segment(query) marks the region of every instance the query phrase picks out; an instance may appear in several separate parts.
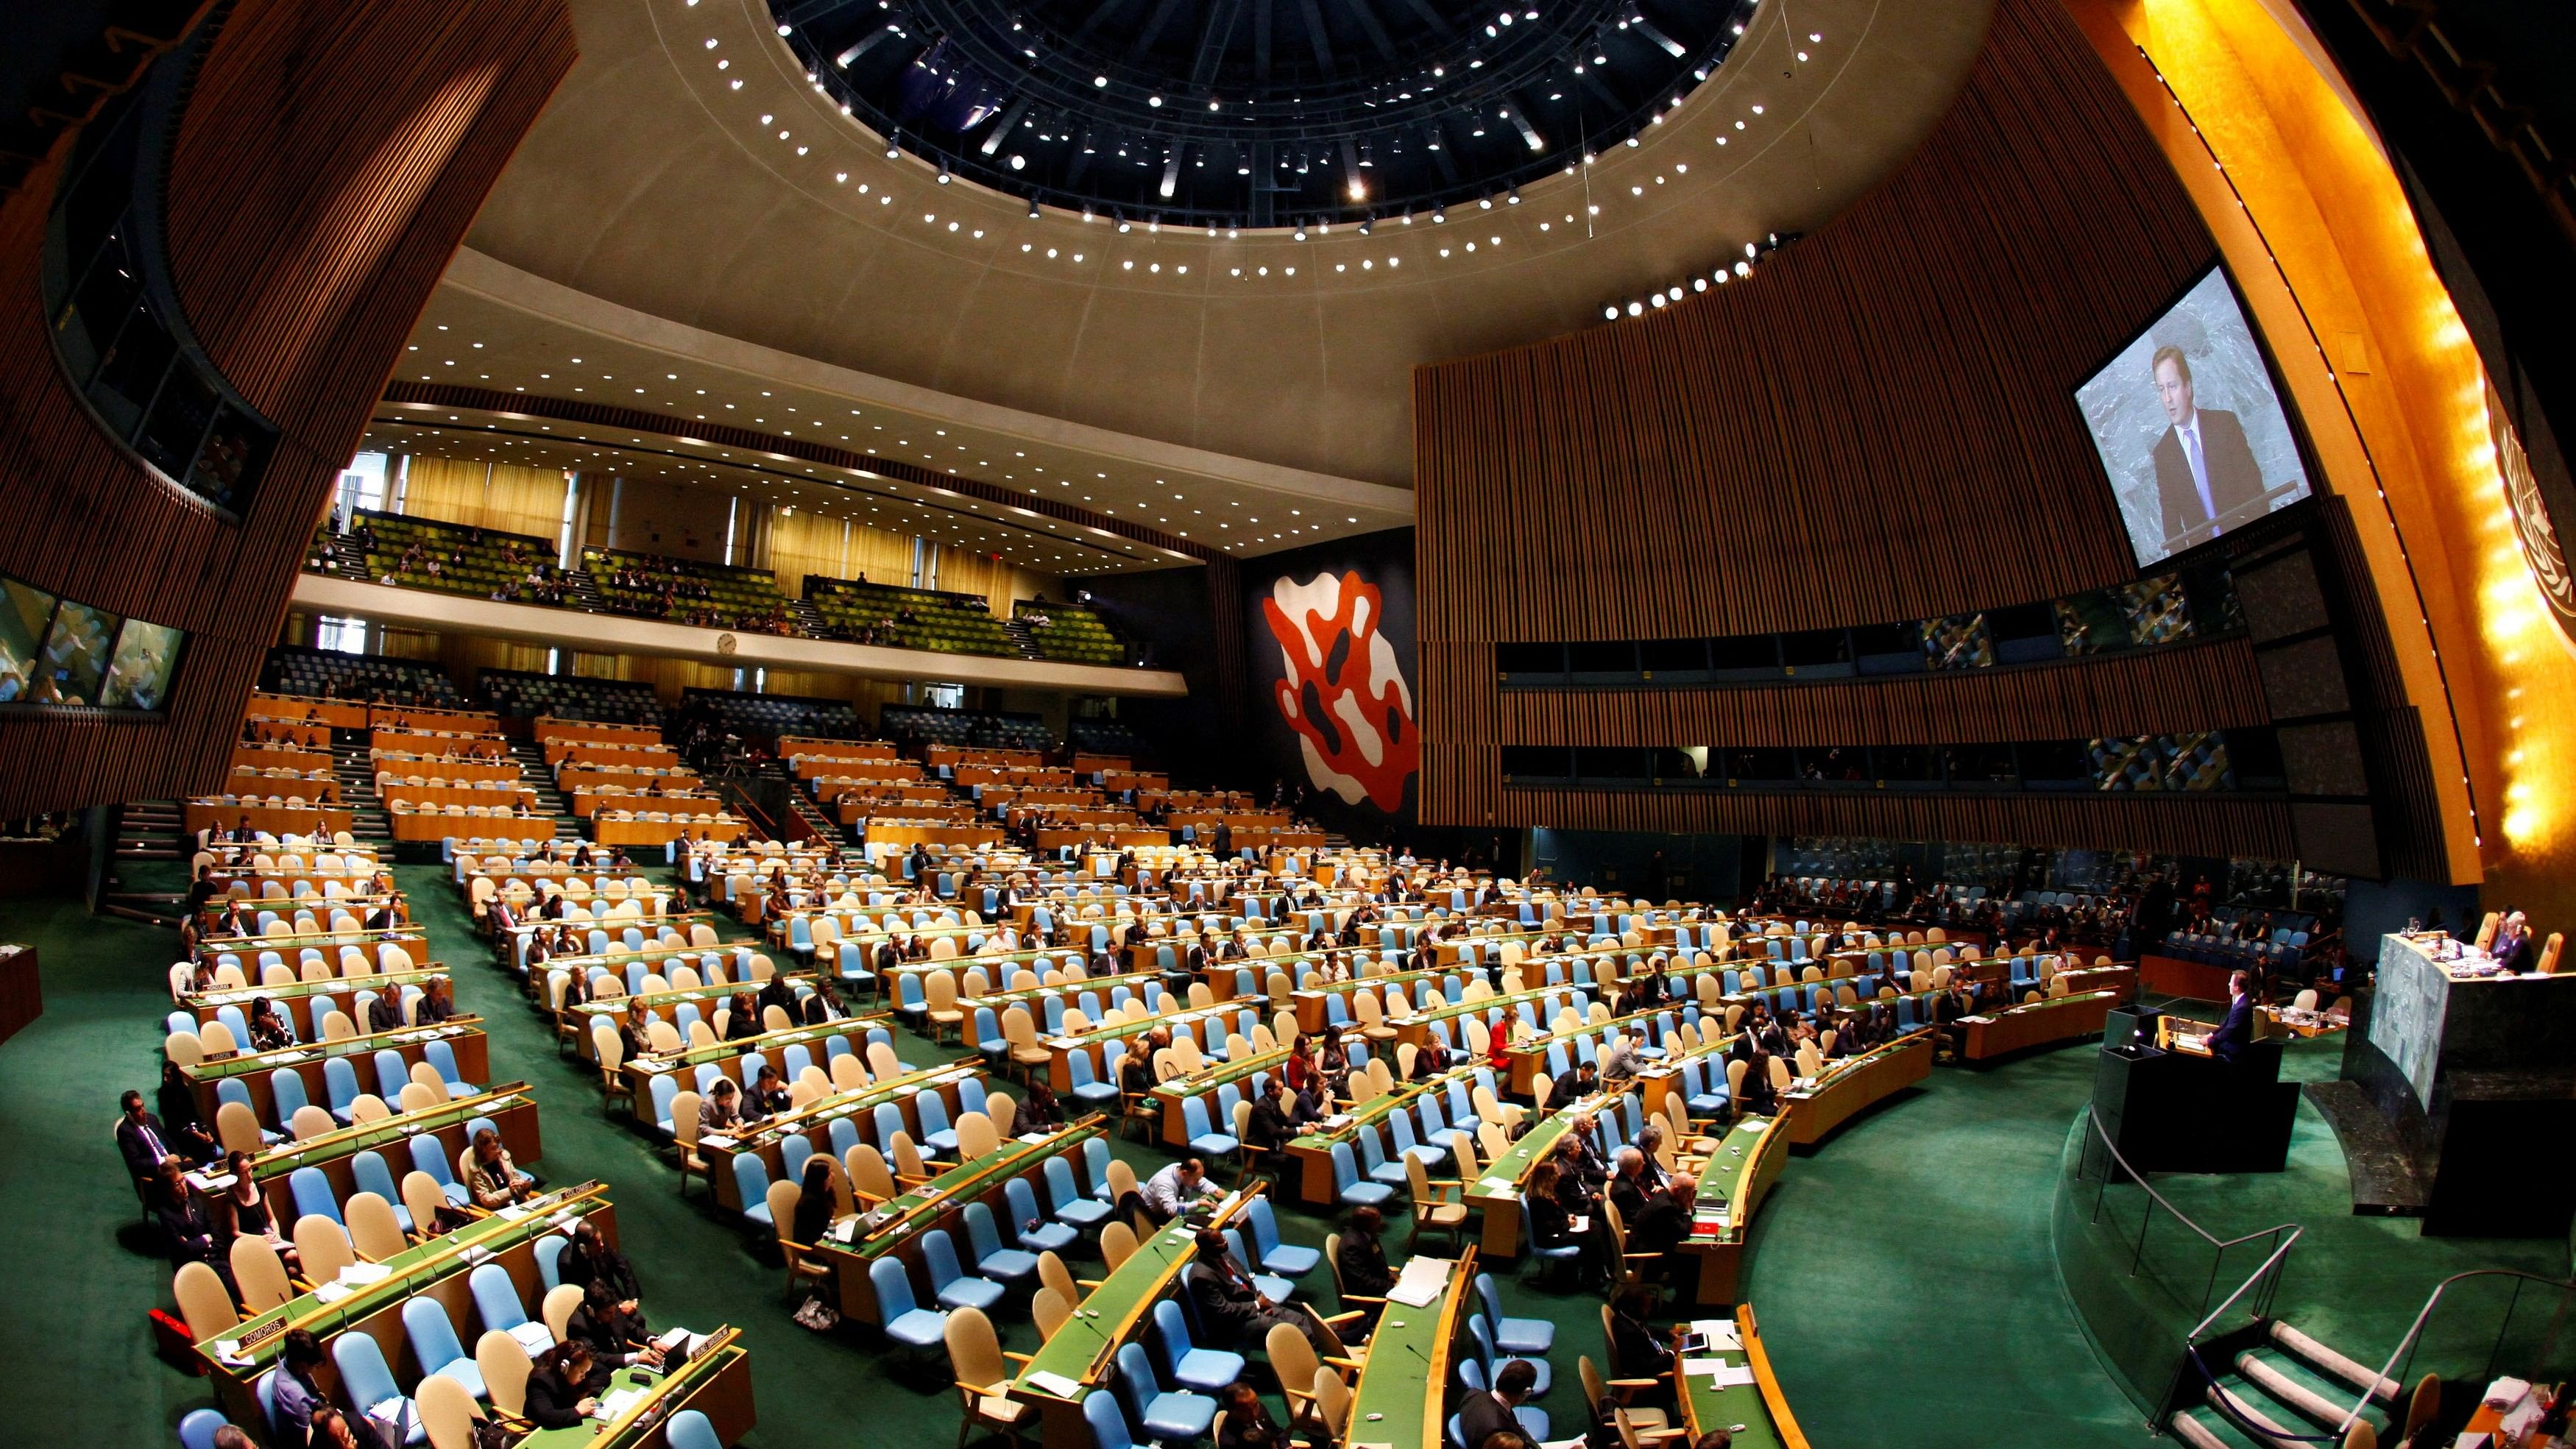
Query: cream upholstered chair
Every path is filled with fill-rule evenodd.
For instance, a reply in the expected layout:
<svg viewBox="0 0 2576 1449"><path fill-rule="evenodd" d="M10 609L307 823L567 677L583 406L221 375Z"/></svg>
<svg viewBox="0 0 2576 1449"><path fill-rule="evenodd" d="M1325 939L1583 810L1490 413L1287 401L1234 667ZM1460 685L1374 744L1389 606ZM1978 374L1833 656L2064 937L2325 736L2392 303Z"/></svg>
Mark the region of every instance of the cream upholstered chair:
<svg viewBox="0 0 2576 1449"><path fill-rule="evenodd" d="M1065 1299L1054 1289L1042 1286L1034 1291L1031 1302L1031 1316L1040 1334L1042 1343L1052 1338L1055 1333L1071 1317L1071 1309Z"/></svg>
<svg viewBox="0 0 2576 1449"><path fill-rule="evenodd" d="M425 1238L437 1234L436 1223L440 1212L449 1206L438 1181L426 1172L415 1169L405 1175L399 1186L404 1205L412 1216L416 1233Z"/></svg>
<svg viewBox="0 0 2576 1449"><path fill-rule="evenodd" d="M485 1332L476 1342L475 1359L494 1411L511 1419L518 1419L524 1412L525 1384L532 1370L532 1363L523 1345L506 1330L493 1329Z"/></svg>
<svg viewBox="0 0 2576 1449"><path fill-rule="evenodd" d="M1442 1180L1436 1183L1430 1177L1419 1156L1405 1152L1404 1159L1413 1208L1411 1233L1408 1239L1408 1252L1412 1251L1424 1227L1447 1231L1455 1238L1461 1238L1468 1211L1463 1199L1463 1188L1457 1180Z"/></svg>
<svg viewBox="0 0 2576 1449"><path fill-rule="evenodd" d="M279 1255L265 1237L242 1235L235 1238L228 1252L228 1261L245 1310L253 1316L290 1302L296 1295Z"/></svg>
<svg viewBox="0 0 2576 1449"><path fill-rule="evenodd" d="M228 1101L218 1104L216 1115L216 1133L218 1140L227 1152L241 1151L257 1154L263 1147L262 1130L252 1109L243 1103Z"/></svg>
<svg viewBox="0 0 2576 1449"><path fill-rule="evenodd" d="M354 1101L351 1108L353 1124L362 1124L383 1119L394 1115L391 1106L381 1097L373 1093L361 1093Z"/></svg>
<svg viewBox="0 0 2576 1449"><path fill-rule="evenodd" d="M961 1112L953 1121L952 1126L956 1136L958 1157L961 1162L975 1161L997 1152L1000 1146L1000 1138L992 1119L983 1112Z"/></svg>
<svg viewBox="0 0 2576 1449"><path fill-rule="evenodd" d="M1005 1355L989 1317L971 1305L948 1312L942 1331L964 1415L959 1441L962 1446L977 1428L1004 1433L1016 1447L1020 1442L1020 1431L1031 1422L1037 1406L1013 1401L1006 1391L1016 1372L1009 1364L1030 1362L1026 1355Z"/></svg>
<svg viewBox="0 0 2576 1449"><path fill-rule="evenodd" d="M455 1378L440 1374L424 1375L414 1390L415 1404L431 1449L475 1449L473 1423L483 1416L471 1391Z"/></svg>
<svg viewBox="0 0 2576 1449"><path fill-rule="evenodd" d="M355 1262L356 1258L349 1236L339 1223L319 1214L307 1214L297 1220L292 1234L304 1279L317 1285L337 1278L342 1270Z"/></svg>
<svg viewBox="0 0 2576 1449"><path fill-rule="evenodd" d="M577 1284L563 1283L547 1291L540 1305L540 1316L548 1331L558 1343L568 1338L568 1323L573 1312L581 1306L584 1290Z"/></svg>
<svg viewBox="0 0 2576 1449"><path fill-rule="evenodd" d="M213 1268L201 1261L182 1264L174 1276L173 1287L181 1315L188 1325L192 1338L201 1343L225 1336L237 1326L240 1320L230 1292Z"/></svg>
<svg viewBox="0 0 2576 1449"><path fill-rule="evenodd" d="M409 1241L393 1211L392 1205L375 1192L354 1193L342 1206L353 1248L363 1260L381 1263L408 1247Z"/></svg>

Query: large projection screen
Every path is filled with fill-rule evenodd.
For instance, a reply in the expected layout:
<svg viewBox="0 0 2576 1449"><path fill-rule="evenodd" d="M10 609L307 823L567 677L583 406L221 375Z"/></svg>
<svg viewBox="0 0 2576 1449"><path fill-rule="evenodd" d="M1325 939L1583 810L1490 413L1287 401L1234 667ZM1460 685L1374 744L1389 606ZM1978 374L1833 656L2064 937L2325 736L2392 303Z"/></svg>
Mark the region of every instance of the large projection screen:
<svg viewBox="0 0 2576 1449"><path fill-rule="evenodd" d="M2147 569L2173 554L2255 521L2310 494L2305 467L2264 357L2224 272L2215 267L2076 391L2076 397L2114 492L2139 568Z"/></svg>

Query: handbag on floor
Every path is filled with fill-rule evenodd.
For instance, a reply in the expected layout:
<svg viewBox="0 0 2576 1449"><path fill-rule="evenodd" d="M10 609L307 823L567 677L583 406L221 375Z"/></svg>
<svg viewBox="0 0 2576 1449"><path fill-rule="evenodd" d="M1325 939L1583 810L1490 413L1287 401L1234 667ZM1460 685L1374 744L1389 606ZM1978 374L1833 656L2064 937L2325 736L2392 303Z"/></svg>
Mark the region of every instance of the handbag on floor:
<svg viewBox="0 0 2576 1449"><path fill-rule="evenodd" d="M842 1316L819 1293L809 1295L794 1313L793 1318L799 1325L816 1332L828 1332L837 1327Z"/></svg>

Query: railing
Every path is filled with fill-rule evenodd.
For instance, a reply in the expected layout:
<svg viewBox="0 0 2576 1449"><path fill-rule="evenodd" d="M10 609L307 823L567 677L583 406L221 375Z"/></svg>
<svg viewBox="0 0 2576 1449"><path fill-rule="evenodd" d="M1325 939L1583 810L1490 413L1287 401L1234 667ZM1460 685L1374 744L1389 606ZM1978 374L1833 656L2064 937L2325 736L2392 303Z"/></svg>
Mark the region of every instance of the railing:
<svg viewBox="0 0 2576 1449"><path fill-rule="evenodd" d="M2089 1134L2078 1177L2090 1173L2095 1146L2150 1199L2151 1209L2142 1213L2130 1271L2135 1277L2143 1263L2148 1230L2158 1207L2200 1239L2213 1253L2198 1310L2207 1313L2187 1335L2187 1342L2197 1342L2229 1309L2252 1294L2247 1317L2267 1316L2290 1250L2304 1231L2296 1223L2283 1223L2224 1240L2207 1231L2158 1192L2119 1153L2088 1104L2084 1110ZM2213 1310L2207 1307L2228 1251L2259 1241L2268 1241L2267 1254L2254 1271ZM2105 1170L2098 1186L2092 1220L2100 1222L2113 1175Z"/></svg>
<svg viewBox="0 0 2576 1449"><path fill-rule="evenodd" d="M2482 1364L2474 1375L2462 1373L2457 1357L2445 1363L2449 1376L2492 1382L2502 1371L2537 1382L2565 1380L2576 1367L2576 1344L2568 1336L2572 1311L2576 1311L2576 1279L2561 1281L2514 1269L2479 1269L2457 1274L2438 1283L2379 1373L2382 1379L2404 1384L2414 1370L2419 1350L2426 1345L2435 1314L2455 1286L2470 1280L2504 1280L2512 1285L2492 1339L2486 1339ZM2551 1290L2554 1297L2535 1334L2530 1320L2523 1320L2524 1338L2516 1339L2517 1317L2524 1308L2526 1283ZM2339 1434L2361 1415L2370 1401L2366 1391L2336 1427Z"/></svg>
<svg viewBox="0 0 2576 1449"><path fill-rule="evenodd" d="M2066 1288L2097 1352L2153 1428L2164 1427L2197 1363L2194 1346L2212 1330L2230 1331L2267 1315L2303 1229L2286 1221L2229 1238L2214 1234L2146 1180L2120 1153L2089 1106L2069 1139L2057 1207L2058 1257ZM2136 1199L2112 1191L2123 1183L2137 1188ZM2137 1216L2133 1228L2125 1219L2133 1202Z"/></svg>

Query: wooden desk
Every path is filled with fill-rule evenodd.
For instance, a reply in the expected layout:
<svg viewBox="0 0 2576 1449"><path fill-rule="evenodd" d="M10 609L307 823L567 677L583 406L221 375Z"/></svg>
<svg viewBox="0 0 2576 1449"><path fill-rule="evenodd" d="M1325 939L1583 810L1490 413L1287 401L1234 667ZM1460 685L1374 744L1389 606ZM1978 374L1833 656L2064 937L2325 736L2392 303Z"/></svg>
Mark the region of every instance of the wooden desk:
<svg viewBox="0 0 2576 1449"><path fill-rule="evenodd" d="M1819 1142L1852 1117L1872 1105L1929 1077L1933 1065L1935 1033L1929 1028L1917 1030L1862 1055L1832 1062L1812 1086L1794 1087L1785 1094L1792 1144L1804 1146Z"/></svg>
<svg viewBox="0 0 2576 1449"><path fill-rule="evenodd" d="M962 1061L911 1072L852 1091L831 1093L802 1108L772 1117L743 1132L700 1138L700 1156L708 1163L717 1203L738 1211L754 1205L741 1202L732 1177L734 1157L748 1154L759 1157L772 1181L784 1176L783 1144L793 1136L803 1136L819 1151L829 1153L830 1128L835 1121L853 1120L861 1140L886 1151L873 1126L876 1107L893 1104L903 1118L903 1130L919 1144L925 1135L915 1095L927 1091L940 1099L953 1125L960 1104L962 1083L982 1075L977 1064ZM936 1156L926 1146L922 1148L925 1158Z"/></svg>
<svg viewBox="0 0 2576 1449"><path fill-rule="evenodd" d="M1479 1063L1457 1067L1425 1082L1398 1082L1393 1089L1342 1114L1351 1120L1331 1129L1319 1122L1289 1141L1284 1150L1295 1168L1294 1181L1297 1201L1328 1208L1337 1202L1330 1148L1337 1143L1355 1143L1360 1132L1375 1133L1397 1111L1412 1112L1425 1095L1445 1094L1453 1081L1467 1081L1472 1086ZM1231 1133L1231 1123L1224 1123L1217 1130ZM1466 1132L1474 1133L1474 1119L1470 1119ZM1388 1161L1399 1160L1390 1146Z"/></svg>
<svg viewBox="0 0 2576 1449"><path fill-rule="evenodd" d="M1718 1146L1701 1171L1690 1236L1677 1251L1695 1263L1692 1303L1702 1306L1724 1306L1737 1302L1745 1243L1754 1214L1784 1167L1791 1135L1782 1125L1795 1116L1795 1108L1786 1117L1747 1116L1717 1139Z"/></svg>
<svg viewBox="0 0 2576 1449"><path fill-rule="evenodd" d="M1964 1031L1960 1055L1969 1060L1985 1060L2052 1043L2082 1039L2102 1033L2108 1013L2117 1002L2117 993L2107 990L2076 993L1959 1019Z"/></svg>
<svg viewBox="0 0 2576 1449"><path fill-rule="evenodd" d="M1120 848L1170 845L1173 833L1158 827L1091 826L1086 827L1042 828L1033 832L1037 847L1043 851L1068 847L1099 847Z"/></svg>
<svg viewBox="0 0 2576 1449"><path fill-rule="evenodd" d="M542 749L543 761L550 767L569 762L598 765L614 768L644 766L672 767L681 763L678 752L666 745L597 743L557 739L544 742Z"/></svg>
<svg viewBox="0 0 2576 1449"><path fill-rule="evenodd" d="M609 790L584 787L568 787L572 812L578 818L589 819L604 809L632 811L675 811L685 809L721 814L725 808L723 798L711 792L693 792L685 788L673 790L666 781L660 793L649 794L630 789Z"/></svg>
<svg viewBox="0 0 2576 1449"><path fill-rule="evenodd" d="M430 1040L447 1040L465 1081L478 1084L489 1079L488 1043L477 1016L459 1016L442 1026L357 1036L339 1041L308 1043L265 1053L245 1053L180 1068L197 1098L201 1121L214 1123L218 1101L215 1084L228 1078L238 1080L246 1087L261 1123L279 1124L271 1083L271 1072L286 1067L302 1078L307 1100L318 1106L330 1102L324 1064L333 1057L350 1058L359 1072L360 1091L382 1093L371 1062L376 1051L390 1048L400 1054L407 1069L425 1060L425 1048Z"/></svg>
<svg viewBox="0 0 2576 1449"><path fill-rule="evenodd" d="M232 767L257 769L280 768L308 771L331 771L334 765L333 757L326 751L305 749L292 746L261 745L244 743L235 746L231 761Z"/></svg>
<svg viewBox="0 0 2576 1449"><path fill-rule="evenodd" d="M367 710L367 724L371 729L394 728L497 737L499 733L499 717L492 712L419 706L370 705Z"/></svg>
<svg viewBox="0 0 2576 1449"><path fill-rule="evenodd" d="M1475 1180L1465 1185L1464 1201L1481 1216L1480 1249L1489 1258L1511 1258L1519 1255L1523 1241L1519 1208L1521 1188L1537 1163L1552 1155L1575 1117L1598 1110L1607 1098L1598 1094L1561 1105L1526 1131Z"/></svg>
<svg viewBox="0 0 2576 1449"><path fill-rule="evenodd" d="M867 1230L860 1216L843 1217L815 1248L819 1258L835 1266L843 1316L874 1325L884 1320L868 1270L873 1262L891 1256L903 1262L917 1283L918 1240L933 1228L947 1227L953 1240L966 1237L957 1220L969 1203L983 1201L994 1213L1003 1232L1010 1233L1011 1218L1004 1198L1008 1182L1027 1177L1043 1202L1046 1196L1037 1180L1048 1160L1066 1156L1080 1181L1084 1173L1078 1156L1084 1143L1103 1134L1095 1122L1036 1137L1004 1140L994 1154L950 1168L884 1206L887 1216Z"/></svg>
<svg viewBox="0 0 2576 1449"><path fill-rule="evenodd" d="M330 727L356 729L367 724L367 708L362 702L257 690L245 710L247 718L308 721Z"/></svg>
<svg viewBox="0 0 2576 1449"><path fill-rule="evenodd" d="M304 747L321 747L326 750L330 743L331 727L324 724L295 721L282 718L251 716L246 721L247 728L242 744L283 742Z"/></svg>
<svg viewBox="0 0 2576 1449"><path fill-rule="evenodd" d="M1681 1443L1694 1442L1701 1434L1718 1429L1732 1430L1735 1449L1810 1449L1776 1381L1749 1303L1738 1306L1734 1318L1740 1349L1715 1349L1686 1357L1676 1354L1673 1368L1676 1398L1681 1410L1680 1425L1689 1431ZM1688 1361L1716 1356L1733 1366L1750 1368L1754 1382L1721 1389L1711 1375L1684 1373Z"/></svg>
<svg viewBox="0 0 2576 1449"><path fill-rule="evenodd" d="M1220 1121L1214 1098L1220 1086L1235 1084L1248 1102L1256 1097L1250 1080L1256 1075L1282 1071L1290 1052L1283 1048L1267 1053L1255 1053L1234 1061L1210 1061L1207 1069L1193 1076L1177 1077L1156 1083L1149 1093L1160 1109L1163 1142L1172 1148L1186 1150L1189 1144L1184 1103L1192 1099L1203 1100L1210 1125L1219 1133L1233 1134L1232 1121Z"/></svg>
<svg viewBox="0 0 2576 1449"><path fill-rule="evenodd" d="M1008 1397L1039 1407L1041 1422L1040 1443L1053 1447L1091 1443L1081 1408L1082 1393L1070 1398L1058 1397L1030 1383L1041 1372L1053 1373L1090 1391L1106 1388L1117 1347L1143 1332L1153 1306L1195 1259L1194 1231L1185 1220L1154 1231L1119 1268L1113 1270L1075 1306L1076 1317L1068 1320L1009 1384ZM1215 1199L1210 1225L1223 1228L1241 1213L1249 1197L1239 1191Z"/></svg>
<svg viewBox="0 0 2576 1449"><path fill-rule="evenodd" d="M328 837L351 828L352 812L344 808L234 803L208 799L190 799L184 807L185 830L191 834L206 830L228 833L246 820L252 830L278 836L299 835ZM273 792L283 796L291 793L283 789Z"/></svg>
<svg viewBox="0 0 2576 1449"><path fill-rule="evenodd" d="M612 845L661 845L685 836L730 842L741 840L748 830L742 819L728 815L675 817L667 820L593 817L592 836L598 843Z"/></svg>
<svg viewBox="0 0 2576 1449"><path fill-rule="evenodd" d="M536 793L518 782L515 775L505 780L476 783L439 785L396 783L387 775L378 777L378 795L389 809L398 801L416 807L449 805L526 807L533 810L537 803Z"/></svg>
<svg viewBox="0 0 2576 1449"><path fill-rule="evenodd" d="M378 751L371 760L378 776L397 776L406 779L413 774L450 781L495 781L518 782L525 778L518 764L511 760L499 761L464 755L416 756L390 751Z"/></svg>
<svg viewBox="0 0 2576 1449"><path fill-rule="evenodd" d="M358 950L373 971L382 946L398 946L415 964L429 960L425 936L418 928L407 926L391 931L324 932L267 936L203 936L195 951L198 959L219 966L229 962L255 972L260 954L273 952L290 965L309 947L321 953L327 966L336 973L341 972L340 952L345 948Z"/></svg>
<svg viewBox="0 0 2576 1449"><path fill-rule="evenodd" d="M652 726L610 724L562 719L550 716L539 716L532 723L532 735L542 743L560 740L577 743L596 743L659 746L665 743L662 729Z"/></svg>
<svg viewBox="0 0 2576 1449"><path fill-rule="evenodd" d="M610 1247L617 1244L616 1219L603 1184L593 1182L546 1193L511 1213L483 1216L455 1231L412 1246L384 1261L389 1274L327 1304L310 1293L244 1321L224 1338L194 1346L227 1417L239 1425L265 1424L255 1398L255 1381L276 1363L284 1347L284 1332L262 1337L274 1329L305 1329L323 1341L325 1352L342 1332L364 1332L376 1340L388 1366L410 1361L409 1338L399 1318L403 1303L422 1294L439 1301L455 1324L479 1322L468 1287L469 1272L482 1261L498 1264L511 1277L522 1302L535 1307L545 1288L533 1254L536 1240L568 1232L574 1218L593 1221ZM336 1373L325 1363L321 1385L327 1392L337 1388Z"/></svg>
<svg viewBox="0 0 2576 1449"><path fill-rule="evenodd" d="M358 1189L352 1159L362 1151L377 1151L397 1181L413 1170L408 1142L425 1135L435 1139L450 1169L467 1147L467 1125L479 1118L489 1120L514 1162L522 1165L541 1160L542 1146L536 1100L525 1082L493 1086L483 1093L265 1148L253 1158L253 1173L276 1223L292 1224L299 1216L291 1190L290 1177L298 1168L315 1167L330 1180L336 1200L344 1202ZM211 1198L232 1185L231 1175L210 1166L189 1171L187 1182L199 1195Z"/></svg>
<svg viewBox="0 0 2576 1449"><path fill-rule="evenodd" d="M319 1016L332 1008L350 1014L355 1023L355 996L359 991L396 992L407 986L425 989L430 981L451 979L447 968L434 964L419 969L354 977L334 976L319 980L302 980L184 993L178 997L179 1009L192 1013L200 1025L220 1019L220 1009L230 1004L247 1014L253 1002L264 997L272 1001L293 1030L305 1041L320 1039Z"/></svg>
<svg viewBox="0 0 2576 1449"><path fill-rule="evenodd" d="M863 1060L871 1031L888 1030L886 1017L846 1018L813 1026L799 1026L661 1056L638 1057L620 1066L637 1103L649 1102L651 1076L686 1071L682 1086L693 1088L697 1066L715 1065L720 1075L746 1087L740 1058L745 1052L782 1053L790 1046L806 1045L809 1056L819 1057L813 1064L828 1075L828 1042L835 1037L849 1037L852 1050ZM793 1083L781 1064L782 1080Z"/></svg>
<svg viewBox="0 0 2576 1449"><path fill-rule="evenodd" d="M591 1033L594 1026L605 1022L613 1031L626 1020L633 1004L642 1002L650 1019L677 1025L680 1006L695 1003L712 1031L714 1010L728 1006L736 994L757 994L762 986L746 981L730 980L584 1001L564 1012L576 1026L577 1052L583 1061L597 1061ZM673 961L696 968L703 974L710 960L720 964L731 957L729 948L711 947L702 949L644 953L654 957L646 962L649 974L662 974ZM564 958L569 964L545 963L545 969L611 969L599 960L586 958ZM809 971L784 973L791 986L811 987L814 978ZM621 961L612 974L620 974L625 963Z"/></svg>
<svg viewBox="0 0 2576 1449"><path fill-rule="evenodd" d="M669 1375L633 1367L614 1372L610 1392L627 1387L641 1390L640 1396L615 1418L561 1429L538 1429L518 1441L514 1449L669 1449L667 1431L670 1417L686 1408L705 1414L720 1444L734 1444L757 1423L747 1350L741 1346L737 1328L719 1327L689 1362Z"/></svg>
<svg viewBox="0 0 2576 1449"><path fill-rule="evenodd" d="M1383 1443L1400 1449L1441 1449L1445 1442L1444 1394L1450 1377L1451 1350L1462 1335L1465 1314L1479 1301L1473 1288L1478 1256L1471 1245L1457 1259L1447 1261L1445 1289L1438 1299L1420 1309L1391 1301L1384 1305L1351 1399L1347 1436L1349 1443Z"/></svg>
<svg viewBox="0 0 2576 1449"><path fill-rule="evenodd" d="M25 944L0 943L0 1044L36 1019L44 1011L37 947Z"/></svg>
<svg viewBox="0 0 2576 1449"><path fill-rule="evenodd" d="M440 841L452 837L463 839L470 832L492 828L505 821L513 828L536 834L551 834L555 827L555 816L539 816L447 814L443 809L390 810L388 814L393 836L398 841L420 843Z"/></svg>

